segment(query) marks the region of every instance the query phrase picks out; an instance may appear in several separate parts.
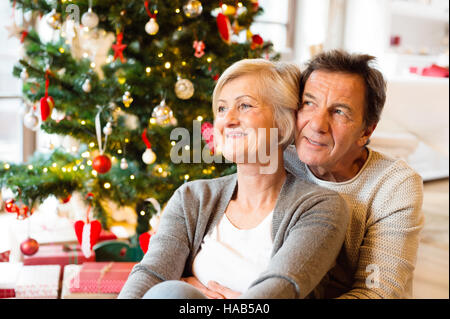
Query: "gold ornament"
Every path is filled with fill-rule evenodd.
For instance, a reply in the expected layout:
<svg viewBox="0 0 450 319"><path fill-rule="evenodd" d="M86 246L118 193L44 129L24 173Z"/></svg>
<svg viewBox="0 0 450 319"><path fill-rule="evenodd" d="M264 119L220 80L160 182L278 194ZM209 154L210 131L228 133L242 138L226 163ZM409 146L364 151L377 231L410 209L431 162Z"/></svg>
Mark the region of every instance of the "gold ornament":
<svg viewBox="0 0 450 319"><path fill-rule="evenodd" d="M175 85L175 93L177 97L181 99L186 100L192 97L194 93L194 87L192 83L192 82L187 79L178 78L178 79Z"/></svg>
<svg viewBox="0 0 450 319"><path fill-rule="evenodd" d="M126 91L123 96L122 99L124 106L128 108L131 104L133 102L133 98L131 96L130 92Z"/></svg>
<svg viewBox="0 0 450 319"><path fill-rule="evenodd" d="M56 30L60 28L61 26L61 21L60 23L61 15L61 14L57 12L56 13L56 9L53 9L49 14L46 20L47 24L51 27Z"/></svg>
<svg viewBox="0 0 450 319"><path fill-rule="evenodd" d="M176 125L176 120L170 107L166 104L165 99L163 99L160 104L153 109L152 116L155 120L155 123L161 125L161 126Z"/></svg>
<svg viewBox="0 0 450 319"><path fill-rule="evenodd" d="M183 10L187 18L194 18L199 16L202 12L203 8L201 2L197 0L190 0L183 6Z"/></svg>

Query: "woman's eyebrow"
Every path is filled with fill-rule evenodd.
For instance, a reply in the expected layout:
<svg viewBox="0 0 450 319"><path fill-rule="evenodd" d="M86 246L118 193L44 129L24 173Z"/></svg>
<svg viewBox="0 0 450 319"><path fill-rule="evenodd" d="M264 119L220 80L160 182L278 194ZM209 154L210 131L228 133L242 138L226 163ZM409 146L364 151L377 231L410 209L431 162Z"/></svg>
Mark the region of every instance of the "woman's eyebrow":
<svg viewBox="0 0 450 319"><path fill-rule="evenodd" d="M249 95L243 95L236 97L235 100L238 100L245 97L252 98L250 99L257 100L255 98Z"/></svg>

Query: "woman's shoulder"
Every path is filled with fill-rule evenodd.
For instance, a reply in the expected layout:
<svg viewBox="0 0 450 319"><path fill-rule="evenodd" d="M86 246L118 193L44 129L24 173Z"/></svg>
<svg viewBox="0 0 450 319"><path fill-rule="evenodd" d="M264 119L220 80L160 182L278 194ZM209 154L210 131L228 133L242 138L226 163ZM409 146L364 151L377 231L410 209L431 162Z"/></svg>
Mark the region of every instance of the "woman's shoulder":
<svg viewBox="0 0 450 319"><path fill-rule="evenodd" d="M222 193L226 188L234 188L236 180L236 174L233 174L225 176L216 178L208 179L198 179L193 181L187 182L180 186L177 191L182 194L187 195L196 196L198 195L203 197L208 195L214 195Z"/></svg>

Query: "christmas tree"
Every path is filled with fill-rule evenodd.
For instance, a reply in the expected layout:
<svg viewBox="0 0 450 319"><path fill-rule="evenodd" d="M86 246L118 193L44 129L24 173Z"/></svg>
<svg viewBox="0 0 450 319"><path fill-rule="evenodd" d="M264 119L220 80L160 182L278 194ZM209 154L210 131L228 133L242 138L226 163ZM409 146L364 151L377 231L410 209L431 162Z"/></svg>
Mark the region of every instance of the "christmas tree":
<svg viewBox="0 0 450 319"><path fill-rule="evenodd" d="M265 42L258 34L251 34L250 27L256 16L263 12L257 0L225 1L167 0L137 1L123 0L10 0L15 11L22 11L25 17L23 25L13 24L10 29L11 36L17 36L23 44L25 55L14 68L13 74L23 79L23 97L30 106L24 117L24 123L28 128L70 137L73 142L72 146L34 154L30 161L22 164L4 163L0 168L1 187L10 189L16 196L7 203L28 212L52 194L62 200L69 200L71 193L92 194L89 198L95 217L108 229L110 222L105 202L109 200L120 206L132 206L138 216L137 235L148 231L150 216L155 213L153 204L145 199L155 198L162 206L182 183L199 178L213 178L233 173L236 168L213 152L210 136L212 123L211 98L215 83L222 72L233 63L244 58L258 58L277 59L270 42ZM53 29L51 41L43 41L35 28L37 22L46 24ZM201 127L203 134L200 151L214 156L212 162L199 161L199 148L194 146ZM171 136L175 128L184 128L191 138L182 143L176 134Z"/></svg>

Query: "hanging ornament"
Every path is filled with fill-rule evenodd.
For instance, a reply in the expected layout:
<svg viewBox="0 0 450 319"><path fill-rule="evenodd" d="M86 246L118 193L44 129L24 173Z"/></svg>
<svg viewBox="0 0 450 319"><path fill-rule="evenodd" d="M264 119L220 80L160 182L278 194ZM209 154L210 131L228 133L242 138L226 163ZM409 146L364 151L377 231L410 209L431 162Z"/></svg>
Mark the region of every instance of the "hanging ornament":
<svg viewBox="0 0 450 319"><path fill-rule="evenodd" d="M29 76L29 75L26 68L25 68L21 71L20 76L21 80L24 81L28 80Z"/></svg>
<svg viewBox="0 0 450 319"><path fill-rule="evenodd" d="M112 134L112 124L111 122L107 122L106 126L103 129L103 133L107 136Z"/></svg>
<svg viewBox="0 0 450 319"><path fill-rule="evenodd" d="M20 244L20 248L21 252L25 255L30 256L34 255L39 249L39 245L37 241L35 239L28 237L25 241Z"/></svg>
<svg viewBox="0 0 450 319"><path fill-rule="evenodd" d="M48 95L49 79L50 70L49 72L48 68L45 73L45 95L40 100L40 105L41 117L42 121L44 121L51 115L54 105L54 101L52 97Z"/></svg>
<svg viewBox="0 0 450 319"><path fill-rule="evenodd" d="M232 28L231 27L230 22L227 16L220 12L217 16L216 20L219 33L223 41L227 43L228 44L230 44L230 37Z"/></svg>
<svg viewBox="0 0 450 319"><path fill-rule="evenodd" d="M251 0L253 11L257 11L259 8L259 1L257 0Z"/></svg>
<svg viewBox="0 0 450 319"><path fill-rule="evenodd" d="M35 105L31 108L30 108L29 112L26 113L24 117L24 126L31 130L35 131L36 130L39 128L39 118L36 114L36 107Z"/></svg>
<svg viewBox="0 0 450 319"><path fill-rule="evenodd" d="M192 97L194 93L194 87L193 83L189 80L178 77L178 79L175 85L175 93L177 97L181 99L186 100Z"/></svg>
<svg viewBox="0 0 450 319"><path fill-rule="evenodd" d="M229 5L224 4L221 6L223 14L228 15L226 16L231 16L236 14L236 7Z"/></svg>
<svg viewBox="0 0 450 319"><path fill-rule="evenodd" d="M201 134L203 138L207 144L213 154L214 152L214 133L213 124L210 123L205 121L205 122L202 123L201 128Z"/></svg>
<svg viewBox="0 0 450 319"><path fill-rule="evenodd" d="M100 222L98 220L94 220L90 221L89 217L89 213L91 208L91 204L90 202L86 215L86 222L79 220L74 224L75 232L83 254L88 259L92 254L92 248L97 242L99 238L101 230L102 230ZM93 196L93 193L89 193L86 198L90 200Z"/></svg>
<svg viewBox="0 0 450 319"><path fill-rule="evenodd" d="M89 0L89 7L88 11L83 14L81 20L83 26L88 28L91 29L96 28L99 22L99 19L97 15L92 9L92 0Z"/></svg>
<svg viewBox="0 0 450 319"><path fill-rule="evenodd" d="M183 10L187 18L195 18L202 14L203 9L202 4L200 1L196 0L190 0L183 6Z"/></svg>
<svg viewBox="0 0 450 319"><path fill-rule="evenodd" d="M7 29L8 33L8 39L15 37L15 38L20 39L21 43L23 43L24 39L28 33L24 28L17 25L15 21L14 21L12 25L4 27Z"/></svg>
<svg viewBox="0 0 450 319"><path fill-rule="evenodd" d="M93 160L92 164L92 168L100 174L102 174L106 173L110 170L111 166L111 162L110 158L106 155L103 155L104 152L106 148L107 140L108 135L105 134L105 142L102 148L102 144L101 131L100 114L102 110L103 109L100 109L96 116L95 120L95 124L97 140L99 148L100 155L96 156Z"/></svg>
<svg viewBox="0 0 450 319"><path fill-rule="evenodd" d="M133 101L133 97L132 99L131 95L129 91L126 91L122 97L122 99L124 106L128 108L131 104Z"/></svg>
<svg viewBox="0 0 450 319"><path fill-rule="evenodd" d="M112 49L114 50L114 55L113 60L115 61L118 56L123 64L124 62L123 51L127 46L126 44L122 44L123 36L123 32L120 32L117 36L116 43L112 45Z"/></svg>
<svg viewBox="0 0 450 319"><path fill-rule="evenodd" d="M152 113L152 117L155 118L156 123L162 126L175 125L176 125L176 120L170 107L166 104L165 99L163 99L160 103L159 105L154 108Z"/></svg>
<svg viewBox="0 0 450 319"><path fill-rule="evenodd" d="M156 154L152 151L151 146L151 144L147 137L147 129L144 129L144 130L141 136L143 140L147 147L145 151L142 156L142 159L145 164L149 165L155 162L156 158Z"/></svg>
<svg viewBox="0 0 450 319"><path fill-rule="evenodd" d="M150 35L155 35L159 30L159 26L156 20L156 14L150 12L149 7L148 9L149 1L145 1L144 5L148 15L149 15L150 19L146 24L145 27L145 31Z"/></svg>
<svg viewBox="0 0 450 319"><path fill-rule="evenodd" d="M46 19L47 24L51 27L56 30L60 28L61 27L61 23L60 20L61 16L60 13L56 12L56 9L52 9L52 10L49 14Z"/></svg>
<svg viewBox="0 0 450 319"><path fill-rule="evenodd" d="M194 56L197 58L200 58L205 54L204 49L205 49L205 45L203 41L199 41L195 40L193 43L193 47L195 50Z"/></svg>
<svg viewBox="0 0 450 319"><path fill-rule="evenodd" d="M150 232L146 232L139 235L139 243L141 248L144 253L145 254L148 250L149 243L151 236Z"/></svg>
<svg viewBox="0 0 450 319"><path fill-rule="evenodd" d="M82 86L83 91L87 93L89 93L91 91L92 87L89 79L86 79Z"/></svg>
<svg viewBox="0 0 450 319"><path fill-rule="evenodd" d="M253 35L252 35L251 39L251 43L250 48L253 50L258 48L262 48L264 42L261 36L257 34Z"/></svg>
<svg viewBox="0 0 450 319"><path fill-rule="evenodd" d="M126 159L124 158L122 158L120 163L120 167L122 170L126 170L128 167L128 163Z"/></svg>

